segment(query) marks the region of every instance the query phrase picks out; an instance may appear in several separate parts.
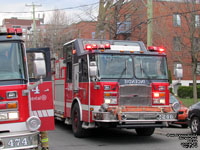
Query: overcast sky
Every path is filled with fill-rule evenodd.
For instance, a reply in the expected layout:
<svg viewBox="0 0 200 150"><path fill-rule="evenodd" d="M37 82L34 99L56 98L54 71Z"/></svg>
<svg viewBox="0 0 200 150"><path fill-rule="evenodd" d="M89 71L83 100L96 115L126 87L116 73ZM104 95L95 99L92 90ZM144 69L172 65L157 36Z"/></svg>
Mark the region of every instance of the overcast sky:
<svg viewBox="0 0 200 150"><path fill-rule="evenodd" d="M32 19L32 13L1 13L4 12L30 12L32 11L32 7L26 7L26 4L30 5L33 3L35 3L37 5L41 5L41 7L36 7L36 11L51 10L55 9L59 9L73 7L84 5L93 4L98 2L98 0L0 0L0 25L2 25L2 20L5 18L17 17L19 18ZM89 8L87 7L77 8L66 10L65 11L69 18L73 20L74 21L76 21L76 16L77 18L81 17L79 16L84 17L84 12L90 8L91 7L92 7L97 14L98 4L96 4L91 6ZM48 19L52 12L45 12L45 21L47 22ZM43 13L36 13L36 16L38 16L38 14L40 14L40 18L43 14Z"/></svg>

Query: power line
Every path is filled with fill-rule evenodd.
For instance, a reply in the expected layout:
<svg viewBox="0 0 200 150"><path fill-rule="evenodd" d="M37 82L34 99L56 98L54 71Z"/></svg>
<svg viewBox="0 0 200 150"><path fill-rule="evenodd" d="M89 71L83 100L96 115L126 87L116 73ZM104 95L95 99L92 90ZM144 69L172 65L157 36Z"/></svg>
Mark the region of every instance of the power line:
<svg viewBox="0 0 200 150"><path fill-rule="evenodd" d="M32 11L33 15L33 29L34 41L33 39L34 43L33 41L33 47L36 47L36 27L35 14L35 7L41 7L41 5L37 5L33 3L31 5L27 5L26 3L26 7L32 7L33 9L33 13Z"/></svg>
<svg viewBox="0 0 200 150"><path fill-rule="evenodd" d="M94 2L96 3L86 4L88 5L82 5L71 7L57 9L43 10L39 11L35 11L36 13L47 12L58 10L69 10L74 9L81 8L94 5L98 4L98 2ZM33 12L29 12L25 11L26 12L0 12L1 13L31 13Z"/></svg>

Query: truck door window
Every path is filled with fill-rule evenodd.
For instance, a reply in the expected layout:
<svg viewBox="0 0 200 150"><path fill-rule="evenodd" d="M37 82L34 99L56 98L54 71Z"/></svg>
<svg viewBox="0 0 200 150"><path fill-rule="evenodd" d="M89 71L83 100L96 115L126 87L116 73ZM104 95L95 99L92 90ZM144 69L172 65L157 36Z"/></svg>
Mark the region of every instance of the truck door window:
<svg viewBox="0 0 200 150"><path fill-rule="evenodd" d="M72 59L73 61L72 55L72 51L74 47L74 43L70 43L70 44L64 46L63 50L63 54L65 61L66 59L66 63L67 69L66 67L67 74L66 72L67 76L67 81L68 83L72 83Z"/></svg>
<svg viewBox="0 0 200 150"><path fill-rule="evenodd" d="M79 71L80 73L79 78L80 82L87 82L88 80L88 66L87 61L87 57L86 54L83 58L82 56L79 66Z"/></svg>
<svg viewBox="0 0 200 150"><path fill-rule="evenodd" d="M28 67L29 78L35 79L34 72L34 68L33 63L35 55L35 53L27 53L27 57ZM41 54L44 56L45 56L42 52Z"/></svg>

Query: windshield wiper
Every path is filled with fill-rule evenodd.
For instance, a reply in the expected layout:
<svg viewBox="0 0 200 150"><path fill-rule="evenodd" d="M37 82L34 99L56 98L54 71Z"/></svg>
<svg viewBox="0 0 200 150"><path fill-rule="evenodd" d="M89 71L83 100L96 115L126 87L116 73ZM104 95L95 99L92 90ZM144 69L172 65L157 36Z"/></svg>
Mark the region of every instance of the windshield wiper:
<svg viewBox="0 0 200 150"><path fill-rule="evenodd" d="M1 81L9 81L18 80L29 81L27 79L19 78L15 79L8 79L0 80Z"/></svg>
<svg viewBox="0 0 200 150"><path fill-rule="evenodd" d="M157 89L153 82L152 81L152 79L147 73L141 65L140 63L140 68L143 73L145 74L147 78L150 82L151 84L152 82L153 87L156 91Z"/></svg>
<svg viewBox="0 0 200 150"><path fill-rule="evenodd" d="M127 68L125 67L121 73L119 78L118 78L117 82L115 86L112 90L116 90L117 85L120 80L122 77Z"/></svg>

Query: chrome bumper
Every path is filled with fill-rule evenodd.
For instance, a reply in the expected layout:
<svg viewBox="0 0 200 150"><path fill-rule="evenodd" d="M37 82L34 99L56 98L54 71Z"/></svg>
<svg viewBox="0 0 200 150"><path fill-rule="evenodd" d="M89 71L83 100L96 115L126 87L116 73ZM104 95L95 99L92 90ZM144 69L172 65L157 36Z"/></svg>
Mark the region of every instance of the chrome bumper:
<svg viewBox="0 0 200 150"><path fill-rule="evenodd" d="M25 131L23 132L18 132L0 133L0 150L10 150L27 149L34 148L38 147L39 141L39 132L33 132Z"/></svg>
<svg viewBox="0 0 200 150"><path fill-rule="evenodd" d="M173 112L171 113L153 112L121 112L120 114L114 115L113 113L109 112L93 112L93 120L96 122L111 122L128 123L148 123L165 122L170 122L177 121L177 113Z"/></svg>

